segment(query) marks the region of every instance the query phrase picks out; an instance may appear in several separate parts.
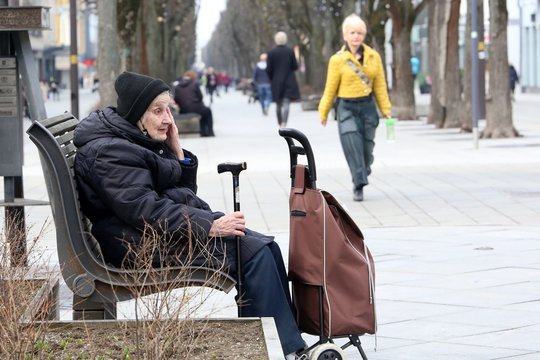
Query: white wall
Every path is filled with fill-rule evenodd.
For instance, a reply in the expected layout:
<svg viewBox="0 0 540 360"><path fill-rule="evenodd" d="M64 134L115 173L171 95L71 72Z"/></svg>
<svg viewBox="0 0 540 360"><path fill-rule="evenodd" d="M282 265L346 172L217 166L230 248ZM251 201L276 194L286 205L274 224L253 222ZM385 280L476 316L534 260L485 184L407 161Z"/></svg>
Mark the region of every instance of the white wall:
<svg viewBox="0 0 540 360"><path fill-rule="evenodd" d="M521 24L520 13L519 0L507 0L508 18L508 34L507 38L508 44L508 53L509 63L513 64L519 75L521 72L521 39L520 35L521 31Z"/></svg>

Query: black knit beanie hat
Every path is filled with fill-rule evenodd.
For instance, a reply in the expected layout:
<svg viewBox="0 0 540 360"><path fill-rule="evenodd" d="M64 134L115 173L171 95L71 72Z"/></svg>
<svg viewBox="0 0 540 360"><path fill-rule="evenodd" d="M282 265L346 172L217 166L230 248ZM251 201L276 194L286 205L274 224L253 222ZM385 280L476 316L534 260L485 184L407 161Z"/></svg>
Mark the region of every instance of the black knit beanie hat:
<svg viewBox="0 0 540 360"><path fill-rule="evenodd" d="M169 86L161 80L137 73L129 72L124 72L116 78L115 87L118 96L117 101L117 113L132 124L136 124L140 119L154 99L163 92L170 90Z"/></svg>

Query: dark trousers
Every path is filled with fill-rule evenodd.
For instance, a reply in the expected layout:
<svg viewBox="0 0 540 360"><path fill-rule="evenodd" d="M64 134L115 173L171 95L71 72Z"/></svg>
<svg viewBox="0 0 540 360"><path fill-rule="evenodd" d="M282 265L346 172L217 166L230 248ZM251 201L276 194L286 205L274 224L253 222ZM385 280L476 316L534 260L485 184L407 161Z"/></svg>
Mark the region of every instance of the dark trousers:
<svg viewBox="0 0 540 360"><path fill-rule="evenodd" d="M276 111L278 123L281 126L285 127L287 124L289 115L290 99L286 98L281 98L283 99L276 99Z"/></svg>
<svg viewBox="0 0 540 360"><path fill-rule="evenodd" d="M213 125L213 117L211 109L207 107L202 103L196 103L185 107L180 111L183 113L196 113L201 115L200 126L200 135L204 137L205 136L214 136Z"/></svg>
<svg viewBox="0 0 540 360"><path fill-rule="evenodd" d="M218 92L217 87L207 87L206 90L207 93L210 97L210 104L214 103L213 102L213 96L215 92L218 97L219 97L219 93Z"/></svg>
<svg viewBox="0 0 540 360"><path fill-rule="evenodd" d="M295 320L295 312L292 305L288 282L287 275L280 248L274 241L265 246L243 265L243 295L241 303L243 307L243 317L273 317L276 323L277 329L284 354L288 354L304 348L305 343ZM230 274L237 279L235 262L231 261ZM235 251L227 251L228 257ZM227 245L232 245L231 241Z"/></svg>
<svg viewBox="0 0 540 360"><path fill-rule="evenodd" d="M373 151L375 144L374 140L376 129L379 123L379 118L373 97L369 97L361 100L355 100L339 99L337 110L338 127L342 148L350 170L355 189L358 189L368 184L368 176L371 172L371 166L374 160Z"/></svg>

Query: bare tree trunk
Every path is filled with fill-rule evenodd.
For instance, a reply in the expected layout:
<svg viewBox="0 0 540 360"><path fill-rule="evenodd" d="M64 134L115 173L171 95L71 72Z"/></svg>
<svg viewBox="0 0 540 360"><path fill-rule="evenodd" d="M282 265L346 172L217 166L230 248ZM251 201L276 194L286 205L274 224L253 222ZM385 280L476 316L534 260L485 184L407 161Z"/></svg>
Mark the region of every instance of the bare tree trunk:
<svg viewBox="0 0 540 360"><path fill-rule="evenodd" d="M133 70L133 56L136 49L137 20L141 4L141 0L123 0L115 3L117 4L117 21L119 41L119 49L121 56L121 69L128 70Z"/></svg>
<svg viewBox="0 0 540 360"><path fill-rule="evenodd" d="M368 32L365 41L366 43L377 51L381 57L383 65L386 67L385 40L386 42L385 25L390 17L383 2L375 2L375 0L362 1L361 15L368 27Z"/></svg>
<svg viewBox="0 0 540 360"><path fill-rule="evenodd" d="M169 79L165 78L166 69L165 68L165 48L167 45L165 42L165 20L158 21L158 18L164 18L161 6L154 1L143 1L142 6L141 17L139 23L140 27L138 30L141 35L141 43L137 44L140 50L140 64L143 66L141 70L143 73L160 78L168 82Z"/></svg>
<svg viewBox="0 0 540 360"><path fill-rule="evenodd" d="M461 87L459 61L459 33L458 29L459 23L459 18L460 0L450 0L448 7L447 36L446 45L446 58L447 56L445 71L445 99L446 115L444 123L444 128L453 128L460 127L461 123L460 119L461 115Z"/></svg>
<svg viewBox="0 0 540 360"><path fill-rule="evenodd" d="M414 92L414 82L410 63L411 53L411 31L414 20L414 12L411 5L399 5L395 4L389 8L392 18L392 37L391 41L393 48L393 69L394 74L392 82L392 104L393 112L399 120L411 120L416 119L416 112Z"/></svg>
<svg viewBox="0 0 540 360"><path fill-rule="evenodd" d="M325 41L327 37L332 38L332 30L334 26L332 19L333 15L327 11L319 15L318 9L309 6L306 20L310 23L311 27L310 32L310 38L308 46L301 46L301 51L305 61L305 72L301 79L302 87L301 92L302 96L313 94L322 93L325 82L325 77L319 75L326 73L325 62L323 58L323 49L325 45ZM319 21L314 21L315 18ZM298 72L300 76L302 74Z"/></svg>
<svg viewBox="0 0 540 360"><path fill-rule="evenodd" d="M444 4L439 1L431 1L428 5L428 36L429 58L431 82L431 100L428 118L428 123L435 124L436 127L441 127L444 122L445 110L442 101L444 93L442 84L444 84L442 71L444 64L446 58L444 52L445 47L440 39L445 39L440 35L444 32L442 26L438 26L441 24L441 14L444 14Z"/></svg>
<svg viewBox="0 0 540 360"><path fill-rule="evenodd" d="M117 5L116 1L102 0L98 0L98 15L100 24L98 32L99 41L98 42L97 70L99 83L100 107L111 105L116 105L116 93L114 87L114 81L120 72L120 59L119 52L115 50L118 49L117 26L116 16L117 12Z"/></svg>
<svg viewBox="0 0 540 360"><path fill-rule="evenodd" d="M489 50L489 84L490 100L487 105L487 110L486 127L481 134L481 138L498 138L515 137L519 135L513 125L512 112L512 106L510 98L509 73L507 38L508 15L506 3L506 0L489 0L490 16L490 28L491 44Z"/></svg>

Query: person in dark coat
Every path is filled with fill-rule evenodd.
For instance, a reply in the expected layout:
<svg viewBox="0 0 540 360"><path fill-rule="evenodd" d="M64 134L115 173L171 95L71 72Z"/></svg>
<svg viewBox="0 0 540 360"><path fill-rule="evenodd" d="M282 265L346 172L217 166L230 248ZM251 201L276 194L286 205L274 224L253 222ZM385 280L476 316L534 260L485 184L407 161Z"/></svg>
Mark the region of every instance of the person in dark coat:
<svg viewBox="0 0 540 360"><path fill-rule="evenodd" d="M169 245L166 251L156 251L152 262L153 266L172 265L184 265L190 251L196 251L192 265L202 264L227 268L231 276L236 277L236 236L240 236L244 280L243 315L247 317L271 316L275 319L284 354L294 353L305 346L293 314L286 271L280 250L272 238L246 228L244 215L241 211L227 214L212 210L204 200L197 196L197 174L198 160L196 155L181 147L178 131L169 108L169 87L162 80L131 72L124 72L115 80L118 106L94 111L77 125L74 135L74 144L78 149L74 166L82 210L92 223L91 232L99 243L106 262L119 266L134 266L132 255L148 241L145 230L149 228ZM212 253L211 261L206 253Z"/></svg>
<svg viewBox="0 0 540 360"><path fill-rule="evenodd" d="M509 66L509 80L510 84L511 96L512 100L514 100L514 98L516 83L519 83L519 76L516 69L515 68L511 63Z"/></svg>
<svg viewBox="0 0 540 360"><path fill-rule="evenodd" d="M211 109L204 104L203 100L203 96L198 82L196 73L193 71L186 71L183 76L174 83L174 101L179 107L181 113L195 113L201 115L200 126L200 137L209 137L214 136L213 125L213 117Z"/></svg>
<svg viewBox="0 0 540 360"><path fill-rule="evenodd" d="M206 92L210 97L210 104L214 103L213 102L213 98L214 92L219 98L219 93L217 88L218 84L218 81L217 76L213 67L209 67L205 75L205 82Z"/></svg>
<svg viewBox="0 0 540 360"><path fill-rule="evenodd" d="M295 76L295 72L298 68L298 64L296 58L292 49L286 46L287 40L287 35L283 32L277 32L274 38L276 45L272 50L268 52L267 63L266 70L271 81L271 90L273 99L277 106L276 110L279 127L286 127L288 121L290 101L298 100L300 97L299 87Z"/></svg>

